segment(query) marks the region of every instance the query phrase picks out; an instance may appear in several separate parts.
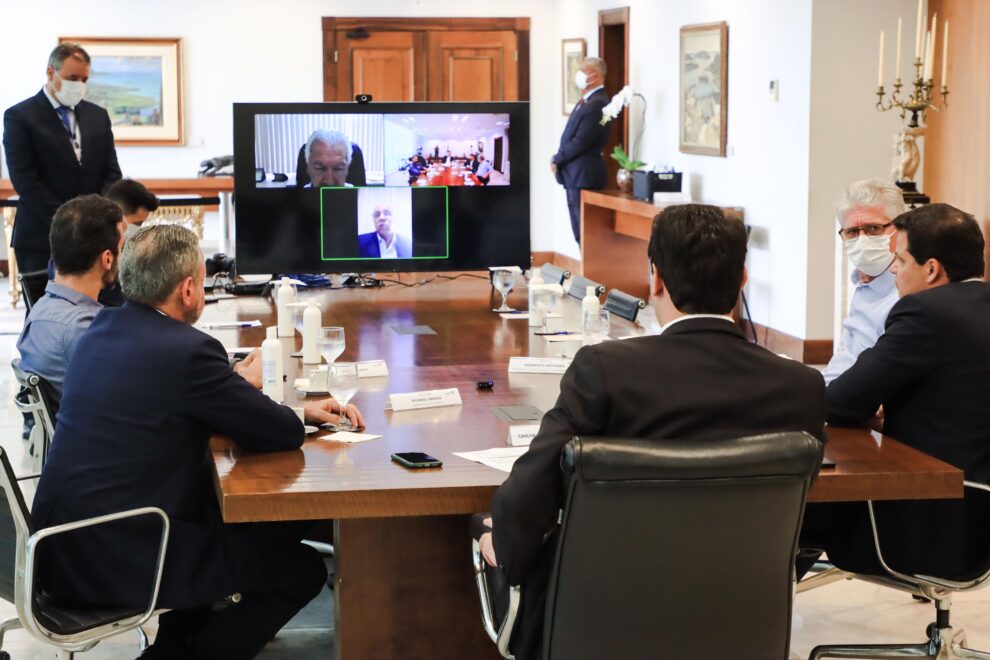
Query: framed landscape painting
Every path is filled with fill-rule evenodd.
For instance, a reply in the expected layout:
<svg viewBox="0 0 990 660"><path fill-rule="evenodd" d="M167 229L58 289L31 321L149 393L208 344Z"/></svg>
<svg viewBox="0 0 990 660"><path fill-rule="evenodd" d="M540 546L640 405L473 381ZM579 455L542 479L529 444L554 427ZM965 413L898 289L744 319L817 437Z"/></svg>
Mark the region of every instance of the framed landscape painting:
<svg viewBox="0 0 990 660"><path fill-rule="evenodd" d="M60 37L58 41L79 43L92 57L90 78L87 86L86 99L106 109L110 116L116 144L145 145L178 145L183 143L182 62L181 38L134 38Z"/></svg>
<svg viewBox="0 0 990 660"><path fill-rule="evenodd" d="M576 73L580 68L586 55L586 41L582 38L562 40L562 71L563 93L563 115L569 115L582 96L574 79Z"/></svg>
<svg viewBox="0 0 990 660"><path fill-rule="evenodd" d="M726 156L727 118L727 80L728 28L725 22L685 26L680 29L680 152L719 156Z"/></svg>

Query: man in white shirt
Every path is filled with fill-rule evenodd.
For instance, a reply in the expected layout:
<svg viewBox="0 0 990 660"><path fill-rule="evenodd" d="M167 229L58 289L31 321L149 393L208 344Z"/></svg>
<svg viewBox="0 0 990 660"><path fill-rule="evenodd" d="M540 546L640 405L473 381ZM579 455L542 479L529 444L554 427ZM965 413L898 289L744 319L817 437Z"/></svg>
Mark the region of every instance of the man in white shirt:
<svg viewBox="0 0 990 660"><path fill-rule="evenodd" d="M851 279L855 287L847 316L843 322L843 332L832 357L823 373L827 385L851 366L862 351L873 346L883 332L887 315L899 298L891 268L894 259L893 246L894 229L893 220L906 210L901 191L892 183L873 179L854 182L844 190L836 205L837 219L840 225L839 233L845 252L853 268Z"/></svg>
<svg viewBox="0 0 990 660"><path fill-rule="evenodd" d="M409 241L395 233L392 228L392 208L386 204L379 204L374 207L373 216L376 231L358 235L358 246L359 256L365 258L409 258L413 255Z"/></svg>

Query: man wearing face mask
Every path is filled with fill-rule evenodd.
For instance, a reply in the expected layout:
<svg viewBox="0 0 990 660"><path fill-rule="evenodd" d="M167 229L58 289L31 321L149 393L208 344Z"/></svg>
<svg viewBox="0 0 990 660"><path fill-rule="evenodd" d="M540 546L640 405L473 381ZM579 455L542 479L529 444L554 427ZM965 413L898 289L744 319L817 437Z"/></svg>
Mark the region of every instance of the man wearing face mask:
<svg viewBox="0 0 990 660"><path fill-rule="evenodd" d="M109 115L103 108L83 100L90 71L90 57L80 45L66 42L56 47L49 57L46 85L38 94L8 109L4 116L4 144L10 177L19 197L12 239L19 270L26 273L46 269L50 256L48 237L54 214L61 204L80 195L105 192L121 175L113 140Z"/></svg>
<svg viewBox="0 0 990 660"><path fill-rule="evenodd" d="M851 366L862 351L873 346L883 331L888 313L898 299L894 275L891 271L893 260L893 219L906 210L901 192L893 183L873 179L854 182L844 190L837 203L837 218L840 225L839 234L848 259L854 269L851 276L854 290L848 314L844 321L840 342L823 373L826 383L830 383Z"/></svg>
<svg viewBox="0 0 990 660"><path fill-rule="evenodd" d="M582 189L600 189L606 186L606 174L602 151L607 140L611 124L601 125L602 110L609 101L603 85L606 72L606 64L601 58L587 57L575 77L576 86L582 90L582 97L571 113L562 135L557 153L551 158L551 169L557 180L565 188L572 229L576 240L580 245L580 197Z"/></svg>

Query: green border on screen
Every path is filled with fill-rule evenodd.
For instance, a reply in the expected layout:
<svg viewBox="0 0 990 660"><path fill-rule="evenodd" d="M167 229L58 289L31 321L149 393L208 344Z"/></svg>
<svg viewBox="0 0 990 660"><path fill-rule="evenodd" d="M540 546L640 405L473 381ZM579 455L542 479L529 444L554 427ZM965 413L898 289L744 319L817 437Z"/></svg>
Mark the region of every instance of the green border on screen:
<svg viewBox="0 0 990 660"><path fill-rule="evenodd" d="M352 189L379 188L383 186L363 186L357 187L335 186L325 186L320 188L320 237L321 261L372 261L381 260L381 258L355 257L324 257L324 250L325 245L323 228L324 224L323 191L329 189ZM432 256L415 256L406 258L410 260L439 259L449 259L449 186L410 186L409 190L429 188L442 188L445 192L445 254ZM390 186L394 187L405 188L405 186Z"/></svg>

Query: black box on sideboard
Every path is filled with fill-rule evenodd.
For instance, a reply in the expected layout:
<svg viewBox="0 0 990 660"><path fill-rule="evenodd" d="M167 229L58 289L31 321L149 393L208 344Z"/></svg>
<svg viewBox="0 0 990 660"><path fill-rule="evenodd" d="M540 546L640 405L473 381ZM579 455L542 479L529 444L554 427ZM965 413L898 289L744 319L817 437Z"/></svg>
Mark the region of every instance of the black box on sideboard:
<svg viewBox="0 0 990 660"><path fill-rule="evenodd" d="M652 202L654 192L681 192L683 174L679 172L657 172L637 170L633 172L633 184L632 193L635 198L645 201Z"/></svg>

